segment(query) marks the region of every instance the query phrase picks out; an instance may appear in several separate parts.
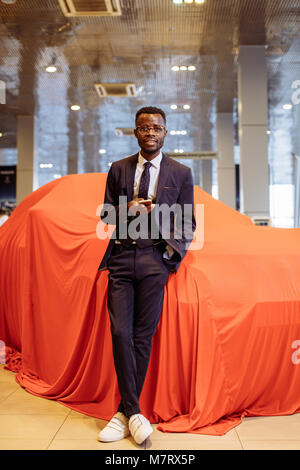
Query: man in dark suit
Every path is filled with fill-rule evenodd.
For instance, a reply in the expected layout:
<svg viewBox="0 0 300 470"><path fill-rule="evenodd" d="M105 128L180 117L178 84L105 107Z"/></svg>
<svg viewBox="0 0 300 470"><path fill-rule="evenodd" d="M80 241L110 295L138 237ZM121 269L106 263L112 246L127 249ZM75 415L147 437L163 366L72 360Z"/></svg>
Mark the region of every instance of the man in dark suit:
<svg viewBox="0 0 300 470"><path fill-rule="evenodd" d="M117 225L98 270L109 269L108 295L107 302L110 317L114 360L121 400L118 410L106 427L99 433L99 440L106 442L119 440L131 434L139 445L152 433L152 428L148 420L140 413L139 400L147 371L152 345L152 339L157 327L162 309L165 285L171 272L176 273L192 239L195 226L192 170L160 152L167 134L165 112L158 108L146 107L137 111L135 135L141 149L139 153L116 162L112 163L107 179L104 204L101 215L103 222Z"/></svg>

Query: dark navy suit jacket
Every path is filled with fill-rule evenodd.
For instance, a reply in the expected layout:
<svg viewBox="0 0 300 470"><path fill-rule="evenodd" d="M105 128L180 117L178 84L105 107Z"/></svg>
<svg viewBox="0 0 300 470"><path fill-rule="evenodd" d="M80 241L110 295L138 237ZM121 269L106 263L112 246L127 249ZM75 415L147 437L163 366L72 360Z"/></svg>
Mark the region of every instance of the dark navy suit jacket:
<svg viewBox="0 0 300 470"><path fill-rule="evenodd" d="M196 228L196 224L194 216L194 191L192 174L190 168L170 158L163 154L161 162L155 202L155 211L158 211L159 205L164 204L171 206L176 203L180 209L179 214L182 220L171 218L168 232L166 238L163 226L163 221L161 217L157 219L157 225L161 234L164 239L174 250L174 254L170 260L162 259L168 266L172 272L176 272L193 238L193 232ZM127 196L127 202L131 201L133 197L134 179L139 153L131 156L115 162L111 166L108 174L105 193L104 204L113 206L118 220L119 206L119 196ZM115 241L115 231L110 241L100 265L98 269L101 270L107 269L107 261L113 248ZM105 222L110 223L107 210L103 210L100 216ZM183 234L181 228L184 227L186 229ZM111 223L115 223L115 217Z"/></svg>

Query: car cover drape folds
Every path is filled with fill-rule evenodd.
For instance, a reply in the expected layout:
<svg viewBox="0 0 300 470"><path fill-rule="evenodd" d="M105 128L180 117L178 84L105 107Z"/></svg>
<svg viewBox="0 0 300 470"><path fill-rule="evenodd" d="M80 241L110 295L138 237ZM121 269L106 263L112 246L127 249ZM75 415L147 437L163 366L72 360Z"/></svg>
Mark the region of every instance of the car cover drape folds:
<svg viewBox="0 0 300 470"><path fill-rule="evenodd" d="M171 273L166 287L162 316L154 339L150 363L140 402L142 412L163 431L221 435L239 424L244 416L293 414L300 411L300 230L254 226L249 218L236 212L195 186L195 203L198 228L193 242L176 275ZM111 419L120 400L114 368L109 318L106 304L108 271L97 271L109 239L99 239L99 218L96 213L98 205L103 203L106 174L82 174L65 176L46 185L31 194L20 204L0 230L0 338L6 345L6 367L16 372L16 380L30 393L60 402L73 409L98 418ZM204 244L201 248L201 230L204 231Z"/></svg>

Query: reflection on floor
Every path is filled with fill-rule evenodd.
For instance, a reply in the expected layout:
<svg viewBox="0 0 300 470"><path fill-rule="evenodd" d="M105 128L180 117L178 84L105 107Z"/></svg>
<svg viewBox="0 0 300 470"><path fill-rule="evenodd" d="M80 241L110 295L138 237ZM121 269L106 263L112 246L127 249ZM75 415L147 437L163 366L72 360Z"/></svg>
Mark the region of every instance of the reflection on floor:
<svg viewBox="0 0 300 470"><path fill-rule="evenodd" d="M37 450L41 449L56 450L169 450L236 450L265 449L272 450L281 449L288 450L295 449L300 450L300 413L289 416L245 418L240 425L223 436L214 436L179 433L163 433L157 430L155 424L153 434L140 446L136 445L134 440L130 437L114 443L101 443L97 441L98 432L105 426L106 421L86 416L53 401L37 397L28 393L16 383L14 374L6 370L0 364L0 450Z"/></svg>

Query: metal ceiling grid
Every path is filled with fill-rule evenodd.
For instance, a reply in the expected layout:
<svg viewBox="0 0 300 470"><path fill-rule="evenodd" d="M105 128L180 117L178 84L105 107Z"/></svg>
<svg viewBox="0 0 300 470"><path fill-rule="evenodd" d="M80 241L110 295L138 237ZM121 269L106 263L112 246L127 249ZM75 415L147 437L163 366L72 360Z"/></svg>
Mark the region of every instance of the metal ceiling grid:
<svg viewBox="0 0 300 470"><path fill-rule="evenodd" d="M114 127L131 127L132 116L138 107L151 103L164 107L167 111L170 124L180 128L189 127L188 139L167 137L166 148L173 152L173 143L187 144L189 150L214 150L216 117L217 111L231 112L236 94L236 54L240 44L268 44L270 109L277 109L288 96L292 80L299 77L297 62L299 30L299 0L208 0L202 5L174 5L171 0L121 0L122 16L113 18L103 17L66 18L62 13L57 0L17 0L15 5L0 4L0 78L7 82L7 105L1 109L0 126L8 130L0 145L2 149L15 146L16 114L36 111L40 122L40 155L54 159L61 168L66 167L67 155L73 166L77 154L81 170L106 169L110 160L131 152L135 147L134 139L129 137L120 138L114 135ZM139 92L137 98L114 98L100 99L94 89L94 82L134 82ZM196 65L196 72L171 72L171 66L182 65ZM173 103L183 104L188 101L192 103L191 111L183 111L181 107L173 113L168 106ZM59 72L51 77L43 68L54 59ZM277 117L271 122L290 133L290 126ZM74 114L68 107L76 101L82 106L79 114ZM96 149L104 145L108 152L100 157ZM61 146L57 144L59 138L64 142ZM56 122L60 122L60 134ZM8 120L7 114L14 118Z"/></svg>

